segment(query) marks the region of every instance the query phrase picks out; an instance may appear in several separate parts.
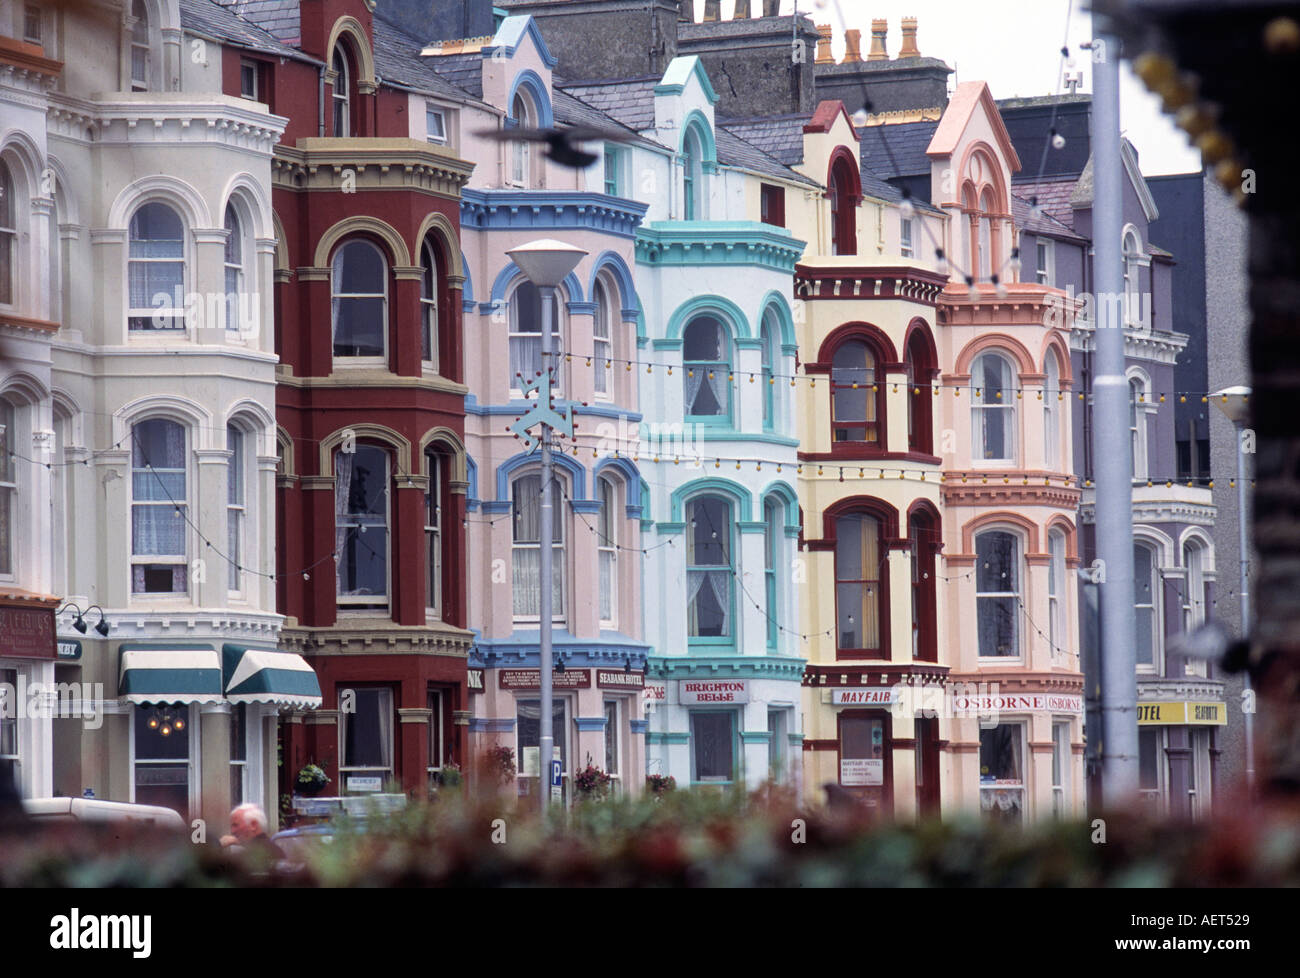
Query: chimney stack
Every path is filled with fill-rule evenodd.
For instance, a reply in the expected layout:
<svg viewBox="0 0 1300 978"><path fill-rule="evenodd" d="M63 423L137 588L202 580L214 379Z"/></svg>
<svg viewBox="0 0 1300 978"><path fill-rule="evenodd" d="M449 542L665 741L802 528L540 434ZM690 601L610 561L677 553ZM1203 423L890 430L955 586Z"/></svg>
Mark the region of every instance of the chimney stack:
<svg viewBox="0 0 1300 978"><path fill-rule="evenodd" d="M900 59L905 58L920 57L920 53L916 43L917 29L917 18L913 16L902 18L902 45L898 55Z"/></svg>
<svg viewBox="0 0 1300 978"><path fill-rule="evenodd" d="M834 64L831 43L833 29L831 25L817 25L818 37L815 64Z"/></svg>
<svg viewBox="0 0 1300 978"><path fill-rule="evenodd" d="M750 0L736 0L733 15L733 20L747 20L751 18L750 7Z"/></svg>
<svg viewBox="0 0 1300 978"><path fill-rule="evenodd" d="M721 0L705 0L703 20L705 22L716 21L720 20L720 6Z"/></svg>
<svg viewBox="0 0 1300 978"><path fill-rule="evenodd" d="M846 48L844 57L842 63L847 64L861 62L860 39L860 30L852 29L854 30L846 30L845 35Z"/></svg>
<svg viewBox="0 0 1300 978"><path fill-rule="evenodd" d="M871 46L867 61L889 60L886 48L887 28L887 19L873 19L871 31Z"/></svg>
<svg viewBox="0 0 1300 978"><path fill-rule="evenodd" d="M779 15L780 0L763 0L763 17L774 17Z"/></svg>

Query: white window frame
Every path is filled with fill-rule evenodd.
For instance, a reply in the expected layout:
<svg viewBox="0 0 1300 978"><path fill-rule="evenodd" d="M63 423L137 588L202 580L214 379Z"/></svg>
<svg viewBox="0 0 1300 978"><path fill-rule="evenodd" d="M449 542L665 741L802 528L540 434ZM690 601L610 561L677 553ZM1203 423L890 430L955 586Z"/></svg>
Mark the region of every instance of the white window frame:
<svg viewBox="0 0 1300 978"><path fill-rule="evenodd" d="M522 189L530 189L533 182L533 155L530 143L526 140L510 140L507 178L506 183L510 186ZM535 110L530 99L522 88L516 91L511 107L511 111L515 128L524 129L535 128L534 119Z"/></svg>
<svg viewBox="0 0 1300 978"><path fill-rule="evenodd" d="M33 3L24 3L23 8L23 21L22 38L25 42L39 45L43 45L43 36L44 20L40 6ZM30 30L34 21L35 31Z"/></svg>
<svg viewBox="0 0 1300 978"><path fill-rule="evenodd" d="M184 499L176 501L181 509L185 552L181 554L135 554L134 549L134 511L136 506L169 507L174 504L166 499L136 501L134 494L136 472L148 475L150 468L136 469L134 462L135 434L127 440L131 444L132 460L130 466L131 485L128 497L127 530L129 537L129 565L130 581L128 588L131 601L150 601L186 599L191 594L195 582L191 580L190 555L192 548L192 528L189 517L189 496L194 483L191 459L193 433L189 425L172 417L153 415L131 419L130 428L133 434L136 427L150 421L160 420L179 425L183 432L182 467L178 469L153 467L153 473L181 472L185 479ZM134 590L134 568L139 565L168 565L182 568L185 580L185 589L180 591L155 592Z"/></svg>
<svg viewBox="0 0 1300 978"><path fill-rule="evenodd" d="M1143 548L1150 553L1151 567L1149 584L1152 634L1151 638L1152 662L1148 664L1137 662L1136 669L1139 674L1160 675L1163 667L1164 653L1164 634L1163 607L1160 570L1163 550L1159 543L1147 537L1137 536L1133 541L1134 548ZM1138 572L1135 560L1134 569L1134 609L1149 607L1146 603L1137 601ZM1136 627L1141 628L1140 621Z"/></svg>
<svg viewBox="0 0 1300 978"><path fill-rule="evenodd" d="M990 533L1005 533L1014 541L1015 547L1011 561L1017 576L1014 589L1004 591L980 591L978 582L979 566L975 568L976 574L975 581L977 658L982 663L1013 663L1024 660L1025 652L1025 630L1021 624L1021 607L1024 601L1023 594L1026 582L1025 539L1018 530L1002 525L993 525L980 528L973 538L978 566L979 538ZM1012 598L1016 601L1014 612L1014 653L1007 655L986 655L978 648L980 604L980 599L1001 599Z"/></svg>
<svg viewBox="0 0 1300 978"><path fill-rule="evenodd" d="M0 234L7 242L7 264L0 266L0 275L7 279L10 302L0 301L0 306L14 308L20 304L20 284L17 269L21 263L19 252L22 240L19 230L19 209L15 203L21 196L14 174L14 168L0 158L0 195L5 199L0 199Z"/></svg>
<svg viewBox="0 0 1300 978"><path fill-rule="evenodd" d="M427 240L421 245L421 343L423 348L426 333L428 337L429 356L425 357L422 348L421 355L423 368L437 373L440 367L439 348L440 339L439 332L440 322L438 300L439 282L439 266L431 243ZM426 271L428 280L426 284Z"/></svg>
<svg viewBox="0 0 1300 978"><path fill-rule="evenodd" d="M1064 468L1061 457L1061 429L1060 366L1058 356L1050 350L1046 356L1044 387L1043 391L1044 455L1045 466L1050 470L1059 470Z"/></svg>
<svg viewBox="0 0 1300 978"><path fill-rule="evenodd" d="M1037 284L1054 286L1054 249L1052 239L1041 236L1037 236L1035 246L1035 280Z"/></svg>
<svg viewBox="0 0 1300 978"><path fill-rule="evenodd" d="M227 588L231 596L240 596L243 591L244 572L241 568L244 561L245 543L248 536L246 526L248 509L247 500L248 490L247 433L236 424L227 424L227 449L231 452L227 470L227 555L228 573Z"/></svg>
<svg viewBox="0 0 1300 978"><path fill-rule="evenodd" d="M594 396L599 399L608 400L613 398L614 377L612 367L614 347L615 323L613 304L610 298L611 291L602 277L598 277L593 291L596 307L593 325L593 382Z"/></svg>
<svg viewBox="0 0 1300 978"><path fill-rule="evenodd" d="M1125 328L1142 329L1150 326L1142 321L1141 286L1141 268L1149 264L1144 255L1140 235L1134 226L1128 224L1123 231L1122 246L1123 270L1123 314Z"/></svg>
<svg viewBox="0 0 1300 978"><path fill-rule="evenodd" d="M347 725L355 714L344 711L339 711L338 734L338 791L340 795L350 795L346 782L349 775L365 776L374 773L387 774L381 781L387 781L396 777L397 770L394 749L395 736L394 699L393 691L390 687L380 685L355 684L345 687L356 692L373 690L380 692L380 712L384 722L381 734L386 740L386 755L389 763L387 767L344 765L347 730ZM372 792L355 792L363 796Z"/></svg>
<svg viewBox="0 0 1300 978"><path fill-rule="evenodd" d="M352 137L351 104L351 69L346 52L340 44L335 47L331 67L335 74L335 80L332 87L331 100L332 117L335 138L348 138Z"/></svg>
<svg viewBox="0 0 1300 978"><path fill-rule="evenodd" d="M1019 383L1018 374L1013 361L1003 352L986 349L978 354L972 367L971 390L972 463L977 466L1003 467L1015 464L1018 456L1019 438L1014 392ZM985 414L991 412L1005 412L1005 442L1009 454L997 457L986 457L984 444ZM1000 402L983 403L989 388L985 364L990 359L1000 361L1007 371L1008 380Z"/></svg>
<svg viewBox="0 0 1300 978"><path fill-rule="evenodd" d="M232 796L232 806L253 800L248 797L251 730L259 721L255 713L256 705L251 703L232 703L230 717L231 742L232 751L229 765L232 783L237 771L240 782L240 798L237 803ZM235 720L242 708L244 717L243 759L235 759L234 754L235 731L236 727Z"/></svg>
<svg viewBox="0 0 1300 978"><path fill-rule="evenodd" d="M12 398L0 395L0 432L4 433L0 441L0 505L7 511L0 517L7 522L8 554L0 554L0 581L16 581L20 564L18 538L21 530L19 512L21 490L19 476L22 460L8 457L9 450L17 452L20 441L19 406ZM9 570L3 570L6 562Z"/></svg>
<svg viewBox="0 0 1300 978"><path fill-rule="evenodd" d="M622 778L624 766L622 755L621 721L626 708L627 698L610 698L603 699L602 710L606 721L604 734L605 738L605 771L613 780L613 794L620 794L624 787ZM612 757L613 765L609 764Z"/></svg>
<svg viewBox="0 0 1300 978"><path fill-rule="evenodd" d="M554 306L551 341L551 362L554 366L554 375L552 385L552 398L559 397L563 395L565 378L563 333L564 327L564 304L557 288L552 299ZM508 324L508 344L528 338L534 338L540 341L542 320L543 300L538 289L538 328L536 332L523 331L519 329L519 318L522 305L517 299L520 290L526 283L520 282L513 291L507 304ZM514 399L521 399L523 395L519 379L512 370L509 380L510 396ZM507 346L508 368L515 360Z"/></svg>
<svg viewBox="0 0 1300 978"><path fill-rule="evenodd" d="M260 63L252 59L240 58L240 83L241 97L254 101L259 101L259 75ZM245 77L251 77L251 90L245 86Z"/></svg>
<svg viewBox="0 0 1300 978"><path fill-rule="evenodd" d="M430 784L433 784L448 760L445 738L445 726L446 692L441 689L428 689L426 699L429 704L430 715L428 721L429 761L426 770ZM439 748L435 757L434 744Z"/></svg>
<svg viewBox="0 0 1300 978"><path fill-rule="evenodd" d="M1058 819L1067 819L1070 815L1070 798L1072 755L1070 735L1071 721L1065 718L1052 717L1052 793L1053 815Z"/></svg>
<svg viewBox="0 0 1300 978"><path fill-rule="evenodd" d="M154 87L153 40L153 26L149 17L148 3L143 0L135 0L131 9L128 67L130 90L137 92L152 91ZM141 55L144 69L143 74L137 75L137 54Z"/></svg>
<svg viewBox="0 0 1300 978"><path fill-rule="evenodd" d="M336 563L336 589L335 599L339 614L367 614L388 616L391 612L393 599L392 558L393 490L394 450L388 445L356 444L357 455L364 450L374 450L384 458L385 511L382 524L359 522L366 514L341 514L346 526L357 528L365 525L368 532L381 526L385 537L385 589L383 594L359 595L347 595L339 592L342 584L341 553ZM335 450L333 469L336 481L338 477L337 458L341 451ZM335 529L336 540L340 518L336 502Z"/></svg>
<svg viewBox="0 0 1300 978"><path fill-rule="evenodd" d="M598 560L602 566L598 567L599 585L599 598L598 617L602 627L617 628L620 589L619 582L618 539L619 535L618 488L611 479L600 475L597 479L597 492L601 505L597 530L597 542ZM605 572L606 563L609 569Z"/></svg>
<svg viewBox="0 0 1300 978"><path fill-rule="evenodd" d="M426 589L426 618L441 620L443 607L442 600L443 540L442 529L444 518L441 489L443 457L430 448L425 452L428 480L425 505L425 521L426 571L429 576Z"/></svg>
<svg viewBox="0 0 1300 978"><path fill-rule="evenodd" d="M913 233L914 227L912 218L900 218L900 252L902 257L911 258L915 256L914 239Z"/></svg>
<svg viewBox="0 0 1300 978"><path fill-rule="evenodd" d="M1066 624L1068 620L1065 563L1066 539L1064 532L1057 527L1048 531L1048 582L1049 632L1050 654L1053 660L1069 651L1066 640L1068 635Z"/></svg>
<svg viewBox="0 0 1300 978"><path fill-rule="evenodd" d="M425 108L426 132L426 141L433 144L445 146L449 144L448 127L448 117L447 110L440 106L427 102ZM436 125L430 126L431 120L436 120Z"/></svg>
<svg viewBox="0 0 1300 978"><path fill-rule="evenodd" d="M389 278L390 266L386 255L374 242L354 237L340 242L331 260L330 273L331 317L331 349L334 365L343 367L354 366L371 367L379 365L386 366L389 360L389 316L390 312L389 291ZM381 332L383 347L381 355L347 356L334 353L334 345L337 341L336 305L338 299L377 299L382 299ZM334 291L335 268L348 248L357 245L367 247L373 250L380 260L383 291L378 293L354 293Z"/></svg>
<svg viewBox="0 0 1300 978"><path fill-rule="evenodd" d="M985 791L1018 791L1020 799L1019 807L1020 823L1025 824L1030 817L1027 808L1029 796L1029 775L1033 765L1033 760L1027 743L1029 722L1026 718L1017 717L1013 719L999 718L998 727L1018 727L1020 770L1020 779L1018 783L995 784L984 784L981 773L980 787L981 809L985 811L992 811L984 808ZM982 770L982 762L977 762L978 768Z"/></svg>
<svg viewBox="0 0 1300 978"><path fill-rule="evenodd" d="M553 538L558 532L559 540L552 542L553 599L552 618L553 623L566 622L567 596L566 554L569 535L563 502L564 485L558 477L553 477L552 502ZM539 472L527 472L516 477L511 484L512 519L511 524L512 590L512 613L515 605L515 589L520 586L514 575L519 563L517 554L523 551L537 551L539 561L542 541L521 541L517 539L518 527L516 493L520 485L526 481L536 480L538 487L538 506L541 506L541 481ZM513 613L514 622L540 623L540 580L538 590L538 614Z"/></svg>
<svg viewBox="0 0 1300 978"><path fill-rule="evenodd" d="M189 228L181 211L168 201L156 199L140 200L134 209L128 227L126 265L127 336L145 336L154 334L173 335L187 331L188 319L185 307L186 297L189 293L192 253ZM131 236L130 227L141 210L150 205L163 206L173 213L181 225L181 257L132 257L130 253ZM168 305L160 306L131 307L130 269L133 264L155 264L181 264L181 306ZM131 319L146 319L151 321L157 316L172 320L180 324L166 327L132 327Z"/></svg>
<svg viewBox="0 0 1300 978"><path fill-rule="evenodd" d="M1132 477L1134 482L1145 482L1149 479L1148 416L1151 409L1151 399L1149 383L1143 375L1133 372L1128 372L1127 383L1130 406L1130 450L1133 473Z"/></svg>
<svg viewBox="0 0 1300 978"><path fill-rule="evenodd" d="M181 704L178 708L186 711L186 728L188 736L186 766L189 812L184 817L188 820L189 816L198 811L201 792L199 746L200 741L199 732L200 713L196 704ZM171 759L152 759L137 757L135 722L137 711L147 711L164 704L132 705L129 710L129 801L137 804L137 775L136 768L138 764L163 764L181 767L181 762Z"/></svg>
<svg viewBox="0 0 1300 978"><path fill-rule="evenodd" d="M253 322L239 322L239 311L244 304L241 300L244 295L255 295L255 290L249 288L248 262L249 244L243 219L233 199L227 204L224 220L224 227L227 237L223 259L225 299L225 330L241 336L252 330ZM254 307L250 301L248 309L253 314Z"/></svg>
<svg viewBox="0 0 1300 978"><path fill-rule="evenodd" d="M1167 809L1166 789L1168 784L1166 755L1167 731L1163 726L1138 726L1138 766L1139 772L1138 791L1139 799L1146 805L1151 805L1152 814L1163 815ZM1156 784L1154 788L1143 787L1141 783L1142 734L1149 731L1155 745L1155 762Z"/></svg>
<svg viewBox="0 0 1300 978"><path fill-rule="evenodd" d="M1184 622L1184 632L1190 633L1205 622L1207 617L1206 598L1206 567L1209 547L1196 536L1184 540L1181 547L1184 570L1184 583L1182 599ZM1206 659L1189 658L1184 667L1185 675L1205 678L1208 672Z"/></svg>

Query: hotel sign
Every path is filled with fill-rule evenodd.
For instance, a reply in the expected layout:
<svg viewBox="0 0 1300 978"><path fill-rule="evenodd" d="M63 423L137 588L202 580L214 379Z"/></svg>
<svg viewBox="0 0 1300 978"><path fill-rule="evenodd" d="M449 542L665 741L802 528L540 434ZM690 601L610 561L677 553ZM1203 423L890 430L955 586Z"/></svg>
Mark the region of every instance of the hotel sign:
<svg viewBox="0 0 1300 978"><path fill-rule="evenodd" d="M540 669L499 669L499 689L514 690L539 690L541 686ZM552 671L552 685L554 689L586 689L591 687L591 669L567 669L562 672Z"/></svg>
<svg viewBox="0 0 1300 978"><path fill-rule="evenodd" d="M883 771L883 759L840 758L840 781L842 785L851 786L878 786L884 784Z"/></svg>
<svg viewBox="0 0 1300 978"><path fill-rule="evenodd" d="M596 674L596 684L598 688L610 690L642 690L644 686L644 672L627 672L620 670L605 670L597 669Z"/></svg>
<svg viewBox="0 0 1300 978"><path fill-rule="evenodd" d="M717 704L722 705L745 704L749 702L748 680L684 680L679 683L679 702L684 705L696 705Z"/></svg>
<svg viewBox="0 0 1300 978"><path fill-rule="evenodd" d="M899 701L901 689L897 688L836 688L831 690L831 705L846 705L879 706L886 707L891 706Z"/></svg>
<svg viewBox="0 0 1300 978"><path fill-rule="evenodd" d="M661 681L659 682L651 681L645 683L642 692L642 702L644 706L654 706L666 702L667 694L666 683Z"/></svg>
<svg viewBox="0 0 1300 978"><path fill-rule="evenodd" d="M34 607L26 603L14 605L0 604L0 657L15 657L51 660L56 658L56 634L54 609L50 607Z"/></svg>
<svg viewBox="0 0 1300 978"><path fill-rule="evenodd" d="M1196 725L1219 726L1226 725L1226 703L1202 702L1149 702L1137 704L1137 718L1139 726L1150 725Z"/></svg>
<svg viewBox="0 0 1300 978"><path fill-rule="evenodd" d="M952 700L955 713L984 716L994 713L1029 712L1045 712L1082 715L1084 711L1083 696L1078 694L1036 693L1006 693L1008 694L955 695Z"/></svg>

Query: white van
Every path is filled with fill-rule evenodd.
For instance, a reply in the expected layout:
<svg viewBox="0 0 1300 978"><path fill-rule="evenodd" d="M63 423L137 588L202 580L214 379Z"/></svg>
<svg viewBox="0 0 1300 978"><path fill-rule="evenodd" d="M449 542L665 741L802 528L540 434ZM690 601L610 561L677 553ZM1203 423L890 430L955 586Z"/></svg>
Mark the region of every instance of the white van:
<svg viewBox="0 0 1300 978"><path fill-rule="evenodd" d="M26 814L36 823L71 822L133 822L171 830L184 831L187 825L177 812L167 807L117 802L87 798L62 797L56 798L24 799L22 803Z"/></svg>

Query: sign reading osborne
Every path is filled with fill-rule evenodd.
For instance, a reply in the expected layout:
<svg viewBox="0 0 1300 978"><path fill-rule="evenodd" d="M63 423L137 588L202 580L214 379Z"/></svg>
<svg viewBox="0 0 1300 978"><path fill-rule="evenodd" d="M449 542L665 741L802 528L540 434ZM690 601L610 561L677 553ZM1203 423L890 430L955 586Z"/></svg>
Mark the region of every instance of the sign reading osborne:
<svg viewBox="0 0 1300 978"><path fill-rule="evenodd" d="M1076 694L1036 693L999 693L988 695L957 695L953 697L953 707L957 715L985 715L997 712L1012 712L1031 711L1076 714L1080 715L1084 712L1082 695Z"/></svg>
<svg viewBox="0 0 1300 978"><path fill-rule="evenodd" d="M749 702L748 682L744 680L683 680L679 687L679 699L681 704L745 704Z"/></svg>

